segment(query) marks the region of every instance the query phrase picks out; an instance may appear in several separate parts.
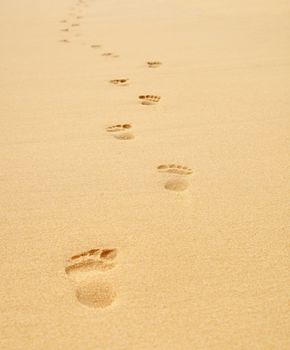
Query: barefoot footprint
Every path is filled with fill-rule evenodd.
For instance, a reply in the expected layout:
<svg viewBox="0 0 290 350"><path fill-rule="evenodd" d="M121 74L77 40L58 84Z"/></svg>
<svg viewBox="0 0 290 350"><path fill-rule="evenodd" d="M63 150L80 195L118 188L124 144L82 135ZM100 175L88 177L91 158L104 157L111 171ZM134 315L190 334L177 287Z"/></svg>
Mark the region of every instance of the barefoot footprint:
<svg viewBox="0 0 290 350"><path fill-rule="evenodd" d="M93 44L92 43L91 48L96 49L101 47L101 45L99 44Z"/></svg>
<svg viewBox="0 0 290 350"><path fill-rule="evenodd" d="M112 84L120 86L127 86L129 83L129 79L115 79L108 81Z"/></svg>
<svg viewBox="0 0 290 350"><path fill-rule="evenodd" d="M102 53L102 56L109 57L118 58L119 56L119 55L109 52L104 52L106 53Z"/></svg>
<svg viewBox="0 0 290 350"><path fill-rule="evenodd" d="M147 64L149 68L157 68L161 66L162 64L162 62L158 61L148 61Z"/></svg>
<svg viewBox="0 0 290 350"><path fill-rule="evenodd" d="M146 105L153 105L158 103L161 98L160 96L152 95L139 95L139 97L138 97L141 102L141 104Z"/></svg>
<svg viewBox="0 0 290 350"><path fill-rule="evenodd" d="M131 124L115 124L117 125L110 126L106 128L106 131L110 133L114 133L113 137L119 140L131 140L135 138L134 134L133 134L129 132L125 132L129 129L133 127L132 126Z"/></svg>
<svg viewBox="0 0 290 350"><path fill-rule="evenodd" d="M115 261L117 254L117 249L113 248L96 248L73 256L69 258L66 264L65 271L74 284L76 297L79 302L87 306L94 308L103 308L112 304L115 299L116 295L115 289L110 281L108 281L106 271L113 269L116 265Z"/></svg>
<svg viewBox="0 0 290 350"><path fill-rule="evenodd" d="M162 164L157 167L157 170L162 173L172 174L176 176L172 177L165 183L164 188L168 190L180 192L186 190L188 187L188 183L179 176L182 176L191 175L193 170L185 166L173 164L169 164L169 165Z"/></svg>

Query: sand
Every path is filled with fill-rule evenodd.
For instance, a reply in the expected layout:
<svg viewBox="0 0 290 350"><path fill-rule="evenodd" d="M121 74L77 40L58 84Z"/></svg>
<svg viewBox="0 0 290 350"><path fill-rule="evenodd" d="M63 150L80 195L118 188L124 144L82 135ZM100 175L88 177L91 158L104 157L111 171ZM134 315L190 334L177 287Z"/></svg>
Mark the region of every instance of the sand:
<svg viewBox="0 0 290 350"><path fill-rule="evenodd" d="M1 260L1 324L0 347L4 350L251 350L286 350L290 349L289 284L289 136L290 90L289 2L273 0L224 0L220 1L166 0L135 1L131 0L48 0L2 0L0 4L1 142L0 154Z"/></svg>

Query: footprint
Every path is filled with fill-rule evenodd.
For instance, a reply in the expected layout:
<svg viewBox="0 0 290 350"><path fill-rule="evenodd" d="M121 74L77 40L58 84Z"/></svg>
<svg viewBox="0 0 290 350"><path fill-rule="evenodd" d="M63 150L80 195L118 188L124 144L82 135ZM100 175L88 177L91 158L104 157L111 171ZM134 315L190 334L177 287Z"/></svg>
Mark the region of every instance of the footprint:
<svg viewBox="0 0 290 350"><path fill-rule="evenodd" d="M117 254L117 249L104 249L98 248L100 249L92 249L74 256L68 259L67 264L65 270L68 275L75 272L79 273L80 272L86 272L94 270L101 271L105 271L110 269L114 267L115 265L113 261Z"/></svg>
<svg viewBox="0 0 290 350"><path fill-rule="evenodd" d="M117 249L113 248L96 248L71 257L68 260L65 269L66 274L70 277L75 287L75 294L78 301L84 305L94 308L103 308L112 304L116 297L115 289L112 283L107 280L107 274L105 272L115 267L115 260L117 256Z"/></svg>
<svg viewBox="0 0 290 350"><path fill-rule="evenodd" d="M116 133L112 136L115 138L119 140L131 140L135 138L134 134L129 132L123 132L125 131L133 127L132 126L131 124L118 124L116 125L110 126L106 128L106 131L112 133Z"/></svg>
<svg viewBox="0 0 290 350"><path fill-rule="evenodd" d="M112 84L120 86L127 86L129 83L129 79L115 79L108 81Z"/></svg>
<svg viewBox="0 0 290 350"><path fill-rule="evenodd" d="M67 39L61 39L60 42L67 43L71 42Z"/></svg>
<svg viewBox="0 0 290 350"><path fill-rule="evenodd" d="M141 95L138 97L141 102L141 104L146 105L153 105L158 103L161 98L160 96L152 95Z"/></svg>
<svg viewBox="0 0 290 350"><path fill-rule="evenodd" d="M164 172L176 174L181 175L188 175L192 174L192 169L188 168L189 167L174 164L170 164L168 165L159 165L157 168L159 172Z"/></svg>
<svg viewBox="0 0 290 350"><path fill-rule="evenodd" d="M162 64L162 62L158 61L148 61L147 64L149 68L157 68L161 66Z"/></svg>
<svg viewBox="0 0 290 350"><path fill-rule="evenodd" d="M92 44L91 47L92 48L96 49L101 47L101 45L97 44Z"/></svg>
<svg viewBox="0 0 290 350"><path fill-rule="evenodd" d="M101 54L103 55L101 56L116 58L121 57L118 55L110 52L106 52Z"/></svg>
<svg viewBox="0 0 290 350"><path fill-rule="evenodd" d="M60 30L63 32L68 32L69 30L69 28L65 28Z"/></svg>
<svg viewBox="0 0 290 350"><path fill-rule="evenodd" d="M165 183L164 188L168 190L179 192L183 191L187 189L189 185L184 179L180 178L180 176L192 175L192 169L189 168L185 166L173 164L166 165L162 164L157 167L157 170L162 173L166 173L170 174L177 175L177 177L171 178Z"/></svg>
<svg viewBox="0 0 290 350"><path fill-rule="evenodd" d="M77 27L81 25L78 23L72 23L71 26L73 27Z"/></svg>
<svg viewBox="0 0 290 350"><path fill-rule="evenodd" d="M132 127L130 124L118 124L116 125L110 126L106 128L107 132L117 132L121 131L126 130Z"/></svg>

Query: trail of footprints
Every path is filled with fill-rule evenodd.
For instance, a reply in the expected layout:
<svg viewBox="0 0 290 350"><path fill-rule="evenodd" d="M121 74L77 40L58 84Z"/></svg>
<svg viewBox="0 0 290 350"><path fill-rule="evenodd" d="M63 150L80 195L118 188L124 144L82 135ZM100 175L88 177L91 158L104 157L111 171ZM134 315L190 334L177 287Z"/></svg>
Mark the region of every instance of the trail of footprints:
<svg viewBox="0 0 290 350"><path fill-rule="evenodd" d="M116 266L117 248L93 248L88 251L77 254L71 257L66 261L65 272L72 282L76 298L81 304L95 309L108 307L115 301L117 294L111 273ZM162 164L156 167L158 172L162 176L164 183L164 189L169 191L180 192L185 191L189 185L187 179L194 172L189 167L178 164ZM88 7L88 0L78 0L77 4L71 8L67 18L60 20L61 25L60 32L64 34L59 41L66 44L71 43L73 37L79 37L83 34L78 30L81 26L81 21L84 17L83 10ZM121 123L106 127L105 131L114 139L124 141L132 140L136 137L132 131L133 126L129 123ZM142 105L149 106L157 105L162 97L158 95L148 94L138 96L138 100ZM127 78L109 79L109 84L117 86L128 86L131 81ZM151 69L162 67L162 61L147 61L146 66ZM111 52L103 52L99 55L109 58L119 58L118 54ZM90 49L98 50L103 46L98 43L90 43Z"/></svg>

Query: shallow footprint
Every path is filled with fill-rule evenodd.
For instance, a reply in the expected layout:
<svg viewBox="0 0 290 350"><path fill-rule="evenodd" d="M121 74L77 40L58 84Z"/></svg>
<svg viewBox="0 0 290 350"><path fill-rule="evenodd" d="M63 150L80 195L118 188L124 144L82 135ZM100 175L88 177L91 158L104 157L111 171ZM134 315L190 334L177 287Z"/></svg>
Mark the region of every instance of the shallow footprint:
<svg viewBox="0 0 290 350"><path fill-rule="evenodd" d="M127 130L133 127L132 126L131 124L115 124L117 125L110 126L106 128L106 131L112 133L114 133L113 137L119 140L131 140L135 138L134 134L129 132L124 132Z"/></svg>
<svg viewBox="0 0 290 350"><path fill-rule="evenodd" d="M107 132L117 132L126 130L132 127L131 124L119 124L111 126L110 126L106 128Z"/></svg>
<svg viewBox="0 0 290 350"><path fill-rule="evenodd" d="M117 254L117 249L113 248L96 248L73 256L68 259L65 269L66 274L68 275L73 282L75 290L76 297L79 302L86 306L94 308L103 308L112 304L116 297L116 293L112 283L107 280L107 276L104 272L111 269L115 266L115 261Z"/></svg>
<svg viewBox="0 0 290 350"><path fill-rule="evenodd" d="M148 67L151 68L157 68L161 66L162 64L162 62L158 61L148 61L147 64Z"/></svg>
<svg viewBox="0 0 290 350"><path fill-rule="evenodd" d="M156 104L160 101L161 97L156 95L139 95L139 97L138 97L141 102L141 104L146 105L152 105Z"/></svg>
<svg viewBox="0 0 290 350"><path fill-rule="evenodd" d="M127 86L129 83L129 79L111 79L113 80L108 81L112 84L120 86Z"/></svg>
<svg viewBox="0 0 290 350"><path fill-rule="evenodd" d="M119 55L109 52L104 52L106 53L102 53L102 56L116 58L120 57L119 56Z"/></svg>
<svg viewBox="0 0 290 350"><path fill-rule="evenodd" d="M168 164L170 165L159 165L157 168L159 172L164 172L176 174L181 175L188 175L192 174L192 169L191 169L188 167L180 165L172 164Z"/></svg>
<svg viewBox="0 0 290 350"><path fill-rule="evenodd" d="M157 167L157 170L162 173L166 173L175 175L174 176L165 182L164 188L168 190L179 192L183 191L187 189L189 185L188 182L181 178L180 176L189 175L193 174L192 173L192 169L188 167L180 165L173 164L165 165L167 164L162 164Z"/></svg>
<svg viewBox="0 0 290 350"><path fill-rule="evenodd" d="M92 43L91 48L96 49L101 47L101 45L99 44L93 44Z"/></svg>

